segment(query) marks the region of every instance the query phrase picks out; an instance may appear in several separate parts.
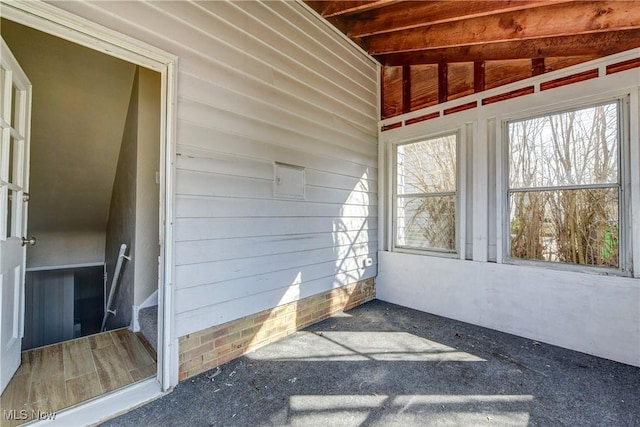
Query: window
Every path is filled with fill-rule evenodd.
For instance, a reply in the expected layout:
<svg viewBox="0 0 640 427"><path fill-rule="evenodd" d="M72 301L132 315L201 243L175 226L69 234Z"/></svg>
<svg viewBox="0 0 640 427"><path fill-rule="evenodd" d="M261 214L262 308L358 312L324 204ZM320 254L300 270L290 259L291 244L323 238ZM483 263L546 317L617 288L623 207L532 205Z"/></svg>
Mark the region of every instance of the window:
<svg viewBox="0 0 640 427"><path fill-rule="evenodd" d="M507 128L508 154L508 236L508 253L512 258L603 267L622 268L620 238L622 205L621 150L620 101L533 118L509 122Z"/></svg>
<svg viewBox="0 0 640 427"><path fill-rule="evenodd" d="M417 142L402 144L395 147L396 174L395 179L395 248L443 251L452 253L456 251L457 165L457 134L450 134Z"/></svg>

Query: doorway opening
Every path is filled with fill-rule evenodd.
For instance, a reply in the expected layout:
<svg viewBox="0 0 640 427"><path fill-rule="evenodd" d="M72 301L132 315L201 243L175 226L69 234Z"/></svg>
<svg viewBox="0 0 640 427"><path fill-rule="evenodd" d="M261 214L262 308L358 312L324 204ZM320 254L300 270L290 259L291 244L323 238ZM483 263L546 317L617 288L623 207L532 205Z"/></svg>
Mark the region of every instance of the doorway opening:
<svg viewBox="0 0 640 427"><path fill-rule="evenodd" d="M2 395L2 410L53 413L113 390L157 375L159 262L162 248L160 235L161 107L161 75L157 72L90 49L6 19L1 19L2 36L33 84L28 231L37 243L27 249L24 308L25 312L22 364Z"/></svg>

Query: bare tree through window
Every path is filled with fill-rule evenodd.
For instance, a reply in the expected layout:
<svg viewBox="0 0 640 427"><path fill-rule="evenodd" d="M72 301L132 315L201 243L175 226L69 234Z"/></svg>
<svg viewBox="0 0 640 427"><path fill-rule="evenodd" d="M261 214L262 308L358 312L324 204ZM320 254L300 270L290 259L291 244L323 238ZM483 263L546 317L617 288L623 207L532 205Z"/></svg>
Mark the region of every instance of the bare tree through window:
<svg viewBox="0 0 640 427"><path fill-rule="evenodd" d="M457 134L452 134L418 142L400 145L396 149L396 246L409 248L442 250L451 252L455 251L456 229L456 205L457 177L456 164Z"/></svg>
<svg viewBox="0 0 640 427"><path fill-rule="evenodd" d="M619 107L617 102L508 123L509 165L509 189L508 193L510 248L511 257L524 259L612 267L619 267L619 204L620 182L619 159Z"/></svg>

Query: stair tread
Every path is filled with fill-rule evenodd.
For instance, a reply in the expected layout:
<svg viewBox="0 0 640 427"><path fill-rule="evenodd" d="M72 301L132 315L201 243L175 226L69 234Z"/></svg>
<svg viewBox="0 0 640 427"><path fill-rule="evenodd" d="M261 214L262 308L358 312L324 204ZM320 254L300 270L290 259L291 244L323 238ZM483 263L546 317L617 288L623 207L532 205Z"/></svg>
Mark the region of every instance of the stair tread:
<svg viewBox="0 0 640 427"><path fill-rule="evenodd" d="M140 326L140 331L152 347L157 351L157 321L158 305L154 306L148 307L138 310L138 322Z"/></svg>

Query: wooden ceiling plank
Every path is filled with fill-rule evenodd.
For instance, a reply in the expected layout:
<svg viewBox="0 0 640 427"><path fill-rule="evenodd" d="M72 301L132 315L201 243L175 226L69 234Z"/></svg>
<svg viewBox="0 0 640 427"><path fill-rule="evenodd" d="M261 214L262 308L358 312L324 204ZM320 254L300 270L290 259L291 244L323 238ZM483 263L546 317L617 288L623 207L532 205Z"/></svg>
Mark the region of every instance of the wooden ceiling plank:
<svg viewBox="0 0 640 427"><path fill-rule="evenodd" d="M640 46L640 29L630 30L614 31L607 33L585 34L560 37L551 37L529 40L521 40L497 43L488 43L481 45L436 49L428 49L419 51L376 56L376 59L385 65L404 65L435 64L442 61L451 62L481 61L519 59L529 59L549 57L578 56L603 56L635 48Z"/></svg>
<svg viewBox="0 0 640 427"><path fill-rule="evenodd" d="M460 46L479 45L490 43L558 37L633 29L640 29L640 9L637 2L629 1L590 1L584 2L559 3L546 7L535 8L458 21L367 37L368 52L372 55L376 55Z"/></svg>
<svg viewBox="0 0 640 427"><path fill-rule="evenodd" d="M388 5L399 2L399 0L367 0L363 1L304 1L324 18L329 18L339 16L344 16L376 9Z"/></svg>
<svg viewBox="0 0 640 427"><path fill-rule="evenodd" d="M491 0L479 1L458 1L409 1L396 4L380 9L360 13L350 18L347 23L346 34L350 37L356 38L422 27L446 22L457 21L504 12L514 11L543 6L547 6L554 3L570 2L576 0L515 0L505 1L501 0L495 1Z"/></svg>

